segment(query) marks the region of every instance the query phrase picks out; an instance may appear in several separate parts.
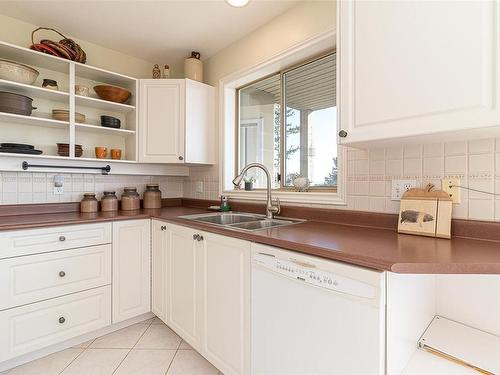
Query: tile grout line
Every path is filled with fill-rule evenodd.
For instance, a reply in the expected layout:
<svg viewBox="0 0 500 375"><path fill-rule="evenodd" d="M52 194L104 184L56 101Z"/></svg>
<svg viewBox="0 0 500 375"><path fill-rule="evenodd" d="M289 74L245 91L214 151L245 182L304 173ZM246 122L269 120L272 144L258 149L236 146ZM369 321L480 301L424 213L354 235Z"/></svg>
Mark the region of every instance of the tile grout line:
<svg viewBox="0 0 500 375"><path fill-rule="evenodd" d="M72 363L84 353L97 338L93 338L95 339L92 339L88 346L86 346L85 348L81 348L84 349L72 360L59 372L59 375L63 373ZM72 348L67 348L70 349ZM89 339L88 341L90 341Z"/></svg>
<svg viewBox="0 0 500 375"><path fill-rule="evenodd" d="M117 366L112 373L113 374L117 373L116 372L128 356L130 353L135 347L140 340L148 330L151 326L154 318L152 318L150 322L144 331L136 341L136 343L132 346L124 357ZM135 323L138 324L142 324L140 323Z"/></svg>

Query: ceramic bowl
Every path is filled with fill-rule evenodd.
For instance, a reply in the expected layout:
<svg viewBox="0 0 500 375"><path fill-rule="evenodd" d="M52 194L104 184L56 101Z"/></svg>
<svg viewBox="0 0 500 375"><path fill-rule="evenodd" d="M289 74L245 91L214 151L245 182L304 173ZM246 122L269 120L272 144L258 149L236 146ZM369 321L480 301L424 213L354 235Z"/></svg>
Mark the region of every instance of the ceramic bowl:
<svg viewBox="0 0 500 375"><path fill-rule="evenodd" d="M99 85L94 87L94 90L99 97L104 100L120 103L124 103L131 97L131 92L125 89L109 85Z"/></svg>
<svg viewBox="0 0 500 375"><path fill-rule="evenodd" d="M0 79L2 79L30 85L34 83L39 75L38 71L26 65L21 64L8 60L0 59Z"/></svg>

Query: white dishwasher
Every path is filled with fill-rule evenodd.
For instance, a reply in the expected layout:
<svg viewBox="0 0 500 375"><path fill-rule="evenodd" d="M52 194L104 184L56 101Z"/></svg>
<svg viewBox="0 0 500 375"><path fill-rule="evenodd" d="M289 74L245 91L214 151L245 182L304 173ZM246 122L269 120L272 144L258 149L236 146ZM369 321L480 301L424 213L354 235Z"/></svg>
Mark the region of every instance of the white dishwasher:
<svg viewBox="0 0 500 375"><path fill-rule="evenodd" d="M385 370L385 273L256 244L252 244L252 375L277 375L364 374L368 375L383 374Z"/></svg>

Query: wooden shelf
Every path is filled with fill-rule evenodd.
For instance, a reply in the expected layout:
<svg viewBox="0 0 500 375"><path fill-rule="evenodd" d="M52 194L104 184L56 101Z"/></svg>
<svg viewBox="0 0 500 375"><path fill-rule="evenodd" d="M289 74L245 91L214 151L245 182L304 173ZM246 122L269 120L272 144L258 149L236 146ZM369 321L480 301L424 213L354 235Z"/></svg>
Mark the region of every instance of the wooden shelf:
<svg viewBox="0 0 500 375"><path fill-rule="evenodd" d="M95 125L82 123L76 123L75 126L76 130L79 131L78 130L90 132L105 133L119 135L127 136L134 135L136 132L132 130L123 129L119 129L104 127L99 125Z"/></svg>
<svg viewBox="0 0 500 375"><path fill-rule="evenodd" d="M90 107L107 111L116 112L126 113L135 110L135 106L127 104L123 104L104 100L96 98L75 95L75 102L77 106L83 106Z"/></svg>
<svg viewBox="0 0 500 375"><path fill-rule="evenodd" d="M70 61L65 59L60 58L46 54L23 47L4 42L0 42L0 56L5 59L31 66L44 68L50 70L69 74L69 67Z"/></svg>
<svg viewBox="0 0 500 375"><path fill-rule="evenodd" d="M27 116L15 114L10 113L0 112L0 122L6 122L20 124L41 126L45 127L58 128L64 129L69 127L69 122L56 120L52 119L33 116Z"/></svg>
<svg viewBox="0 0 500 375"><path fill-rule="evenodd" d="M111 159L107 159L89 158L82 157L78 158L74 158L78 160L89 161L100 162L104 162L109 163L107 162L118 163L132 163L137 164L137 161L131 160L120 159L120 160Z"/></svg>
<svg viewBox="0 0 500 375"><path fill-rule="evenodd" d="M40 98L57 101L64 101L68 102L69 98L69 93L61 91L52 90L37 86L24 84L11 81L5 80L0 79L0 91L6 91L24 95L29 97Z"/></svg>
<svg viewBox="0 0 500 375"><path fill-rule="evenodd" d="M79 63L75 63L75 72L76 78L81 77L92 81L106 83L112 85L118 86L124 88L128 88L132 85L135 87L137 80L136 78L131 77L121 74L109 71L104 69L91 66Z"/></svg>

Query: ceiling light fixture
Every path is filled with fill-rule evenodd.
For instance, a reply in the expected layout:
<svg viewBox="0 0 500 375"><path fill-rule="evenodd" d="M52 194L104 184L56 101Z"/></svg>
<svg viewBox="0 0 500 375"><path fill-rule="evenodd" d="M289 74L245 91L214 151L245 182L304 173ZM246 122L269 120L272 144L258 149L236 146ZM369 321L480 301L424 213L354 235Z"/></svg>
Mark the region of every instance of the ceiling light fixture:
<svg viewBox="0 0 500 375"><path fill-rule="evenodd" d="M228 4L234 7L242 7L246 6L249 2L249 0L225 0Z"/></svg>

